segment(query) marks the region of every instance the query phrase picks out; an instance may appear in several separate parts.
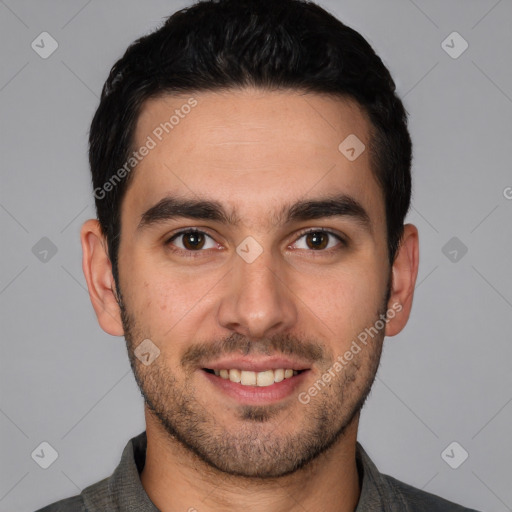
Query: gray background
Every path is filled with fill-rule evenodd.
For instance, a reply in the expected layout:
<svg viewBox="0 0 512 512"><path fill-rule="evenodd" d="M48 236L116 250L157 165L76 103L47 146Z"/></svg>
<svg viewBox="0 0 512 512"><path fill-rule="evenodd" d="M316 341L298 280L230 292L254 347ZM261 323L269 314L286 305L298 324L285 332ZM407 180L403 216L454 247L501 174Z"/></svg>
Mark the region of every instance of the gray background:
<svg viewBox="0 0 512 512"><path fill-rule="evenodd" d="M512 511L512 390L510 321L512 310L512 200L510 154L512 127L512 75L510 67L512 2L508 0L385 0L326 0L318 2L366 37L391 70L408 111L415 155L413 208L407 219L420 229L421 261L413 311L409 324L399 336L387 339L377 380L362 415L359 440L382 471L425 490L483 511ZM0 217L2 232L0 291L2 321L0 422L1 436L0 511L30 511L72 494L111 474L128 439L144 429L142 400L130 370L123 339L110 337L98 327L81 269L80 225L94 214L86 150L88 128L107 72L131 41L155 28L165 16L190 3L183 1L46 1L0 0L0 117L2 124L0 147L2 178ZM48 59L42 59L30 46L42 31L48 31L60 46ZM58 459L45 471L30 456L43 440L57 449ZM457 470L448 465L440 454L454 440L470 454ZM455 30L470 44L467 50L454 60L440 44ZM38 243L44 236L50 239L58 251L44 256ZM461 49L461 40L447 41L454 52ZM460 447L450 453L452 461L461 457ZM455 236L458 246L443 246ZM464 256L461 243L469 249Z"/></svg>

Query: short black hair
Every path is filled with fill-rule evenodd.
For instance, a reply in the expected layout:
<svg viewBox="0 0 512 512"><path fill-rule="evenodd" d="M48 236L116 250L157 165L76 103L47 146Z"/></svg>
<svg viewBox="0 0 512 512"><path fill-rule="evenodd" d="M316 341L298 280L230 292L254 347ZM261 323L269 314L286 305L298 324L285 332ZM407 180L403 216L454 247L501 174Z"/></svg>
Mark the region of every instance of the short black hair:
<svg viewBox="0 0 512 512"><path fill-rule="evenodd" d="M407 114L395 91L395 84L387 68L364 37L313 2L302 0L203 0L170 16L159 29L135 41L114 65L103 87L99 105L91 124L89 139L89 157L98 220L106 240L115 282L118 287L118 254L121 225L120 213L122 200L135 171L128 173L126 178L109 187L104 186L128 160L131 152L136 124L141 107L146 100L168 93L180 94L256 87L265 90L294 90L356 100L370 121L371 129L369 146L372 170L382 190L385 204L389 263L394 261L403 233L404 219L410 206L412 145L407 126Z"/></svg>

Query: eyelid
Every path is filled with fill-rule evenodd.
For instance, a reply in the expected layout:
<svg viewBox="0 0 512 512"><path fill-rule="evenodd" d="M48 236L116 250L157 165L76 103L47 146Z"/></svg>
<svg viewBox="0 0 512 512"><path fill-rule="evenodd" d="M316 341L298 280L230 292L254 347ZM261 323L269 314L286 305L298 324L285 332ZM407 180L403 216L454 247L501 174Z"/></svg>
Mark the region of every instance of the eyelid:
<svg viewBox="0 0 512 512"><path fill-rule="evenodd" d="M345 237L340 233L329 228L320 227L316 228L314 227L312 228L307 228L299 233L297 237L298 238L300 238L306 234L311 233L320 232L324 232L329 234L335 237L336 238L345 245L348 243L346 237ZM324 252L322 251L317 251L320 252Z"/></svg>

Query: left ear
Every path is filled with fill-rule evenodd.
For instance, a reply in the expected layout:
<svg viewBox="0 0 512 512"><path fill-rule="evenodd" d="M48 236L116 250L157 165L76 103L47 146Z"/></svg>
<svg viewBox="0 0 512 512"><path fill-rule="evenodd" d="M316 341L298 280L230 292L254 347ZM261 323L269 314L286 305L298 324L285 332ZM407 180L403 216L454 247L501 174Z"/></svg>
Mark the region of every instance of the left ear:
<svg viewBox="0 0 512 512"><path fill-rule="evenodd" d="M385 336L393 336L399 333L405 326L408 320L412 306L413 298L419 263L419 238L417 228L411 224L405 224L404 230L399 249L392 267L392 286L390 296L388 303L388 310L396 311L394 316L388 315L388 320L385 331Z"/></svg>

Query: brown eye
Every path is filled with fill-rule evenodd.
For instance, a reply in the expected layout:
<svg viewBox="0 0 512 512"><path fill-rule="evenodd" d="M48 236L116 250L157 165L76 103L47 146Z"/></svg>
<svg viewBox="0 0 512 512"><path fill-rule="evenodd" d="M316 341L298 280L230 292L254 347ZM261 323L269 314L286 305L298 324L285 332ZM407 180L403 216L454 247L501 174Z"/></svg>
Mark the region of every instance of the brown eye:
<svg viewBox="0 0 512 512"><path fill-rule="evenodd" d="M313 252L329 254L340 250L349 246L348 245L344 238L340 235L329 230L317 228L312 228L301 233L296 242L292 246L292 248Z"/></svg>
<svg viewBox="0 0 512 512"><path fill-rule="evenodd" d="M306 234L306 243L310 249L324 249L328 245L329 239L329 234L321 231L311 232Z"/></svg>
<svg viewBox="0 0 512 512"><path fill-rule="evenodd" d="M211 237L204 232L194 229L190 229L184 231L178 232L167 241L167 244L174 245L180 250L185 251L198 252L204 249L215 248L215 243ZM211 239L210 246L206 247L208 240L206 239ZM175 243L181 240L181 243Z"/></svg>
<svg viewBox="0 0 512 512"><path fill-rule="evenodd" d="M205 241L204 234L197 232L190 232L182 235L183 239L183 244L187 250L201 249L203 246Z"/></svg>

